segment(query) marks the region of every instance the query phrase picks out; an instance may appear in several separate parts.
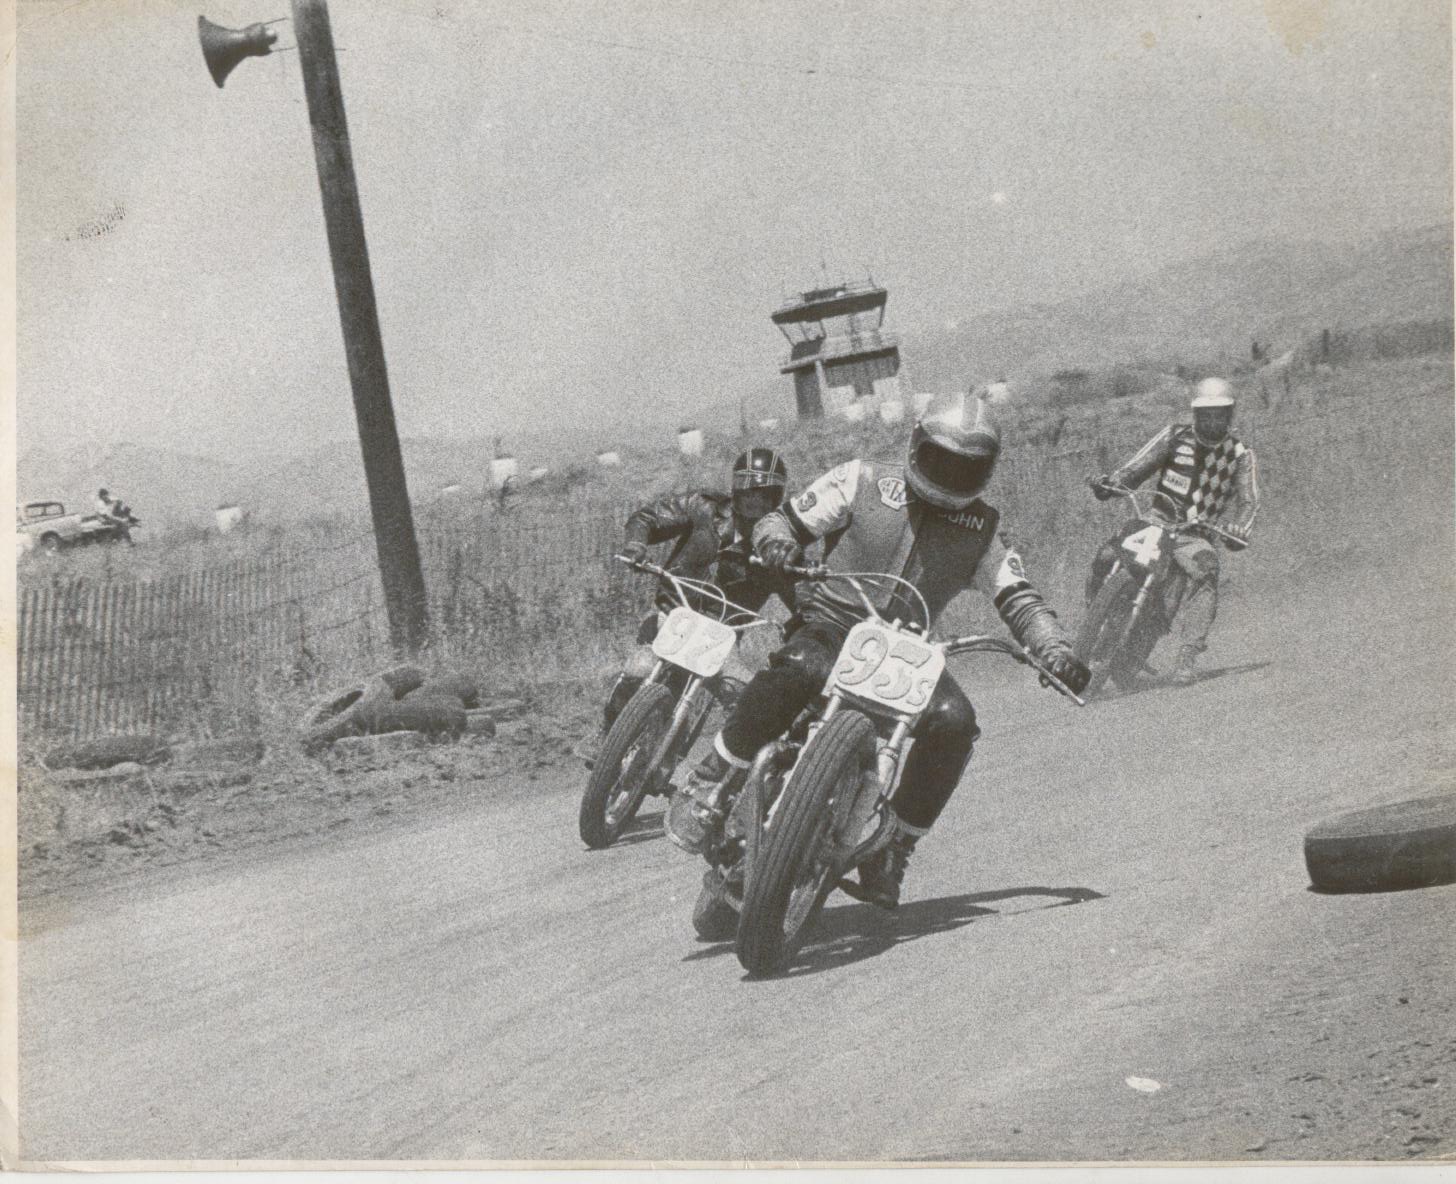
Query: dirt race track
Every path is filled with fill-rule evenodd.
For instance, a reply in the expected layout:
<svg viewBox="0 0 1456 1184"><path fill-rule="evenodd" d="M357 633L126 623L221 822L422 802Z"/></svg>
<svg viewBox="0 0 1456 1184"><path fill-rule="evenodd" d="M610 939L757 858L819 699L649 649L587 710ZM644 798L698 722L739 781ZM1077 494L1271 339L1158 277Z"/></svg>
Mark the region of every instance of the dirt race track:
<svg viewBox="0 0 1456 1184"><path fill-rule="evenodd" d="M1333 812L1453 788L1456 758L1447 706L1453 671L1450 555L1437 546L1427 560L1348 576L1329 566L1290 596L1231 583L1204 679L1186 691L1158 687L1077 710L1010 670L978 680L970 659L955 667L979 703L985 733L966 782L915 860L898 916L834 896L813 944L784 979L747 981L729 947L696 944L688 921L701 866L661 840L651 813L633 840L600 854L583 851L574 830L581 773L563 768L547 785L502 784L488 797L341 841L294 844L221 865L195 864L27 903L23 911L21 1121L26 1159L955 1160L1441 1158L1456 1155L1455 888L1333 897L1309 892L1300 847L1305 829Z"/></svg>

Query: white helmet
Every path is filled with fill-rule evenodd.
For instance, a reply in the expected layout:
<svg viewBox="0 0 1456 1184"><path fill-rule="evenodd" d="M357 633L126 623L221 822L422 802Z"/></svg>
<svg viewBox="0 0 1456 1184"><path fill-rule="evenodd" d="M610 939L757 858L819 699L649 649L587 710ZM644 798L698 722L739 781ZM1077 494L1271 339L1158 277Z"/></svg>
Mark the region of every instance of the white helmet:
<svg viewBox="0 0 1456 1184"><path fill-rule="evenodd" d="M1207 377L1198 383L1190 407L1195 411L1202 408L1232 408L1235 404L1233 389L1230 383L1220 377Z"/></svg>
<svg viewBox="0 0 1456 1184"><path fill-rule="evenodd" d="M970 507L990 477L1000 449L1000 431L986 403L973 392L934 395L911 432L905 478L912 492L923 501L943 510L958 512Z"/></svg>
<svg viewBox="0 0 1456 1184"><path fill-rule="evenodd" d="M1235 400L1231 384L1219 377L1208 377L1198 383L1190 406L1194 415L1194 428L1196 437L1207 446L1217 445L1228 436L1234 413Z"/></svg>

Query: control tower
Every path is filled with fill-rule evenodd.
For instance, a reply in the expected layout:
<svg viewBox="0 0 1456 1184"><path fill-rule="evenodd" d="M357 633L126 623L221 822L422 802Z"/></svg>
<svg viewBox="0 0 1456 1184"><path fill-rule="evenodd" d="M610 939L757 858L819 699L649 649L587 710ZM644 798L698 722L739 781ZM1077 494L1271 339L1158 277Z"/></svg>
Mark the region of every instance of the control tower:
<svg viewBox="0 0 1456 1184"><path fill-rule="evenodd" d="M792 375L798 415L804 419L842 411L857 398L898 395L899 349L897 336L882 329L887 290L867 281L805 291L775 311L770 318L790 342L790 353L780 368L781 373Z"/></svg>

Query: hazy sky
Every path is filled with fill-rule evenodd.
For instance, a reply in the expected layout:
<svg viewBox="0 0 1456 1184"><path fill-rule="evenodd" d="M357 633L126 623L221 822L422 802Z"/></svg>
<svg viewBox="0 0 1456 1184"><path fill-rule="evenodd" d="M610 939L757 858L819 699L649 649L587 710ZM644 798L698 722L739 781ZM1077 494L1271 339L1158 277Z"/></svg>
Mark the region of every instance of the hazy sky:
<svg viewBox="0 0 1456 1184"><path fill-rule="evenodd" d="M333 4L332 17L396 408L405 435L476 436L549 422L677 425L678 411L774 381L783 342L766 317L786 292L867 270L891 289L890 320L904 335L1008 304L1055 299L1258 236L1356 238L1451 217L1451 37L1446 0L1213 0L1074 4L1028 0L683 3L678 0L359 0ZM124 439L211 453L300 448L353 433L352 413L297 54L245 60L219 92L205 71L195 34L198 11L229 27L289 14L286 0L213 3L21 0L18 61L20 445Z"/></svg>

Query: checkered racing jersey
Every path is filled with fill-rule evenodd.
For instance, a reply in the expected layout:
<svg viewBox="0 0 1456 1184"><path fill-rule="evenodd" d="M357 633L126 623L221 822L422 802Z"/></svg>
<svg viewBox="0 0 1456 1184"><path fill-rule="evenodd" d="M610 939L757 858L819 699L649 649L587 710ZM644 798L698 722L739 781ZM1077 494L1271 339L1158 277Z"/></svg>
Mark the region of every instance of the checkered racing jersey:
<svg viewBox="0 0 1456 1184"><path fill-rule="evenodd" d="M1167 496L1175 506L1178 519L1185 521L1216 521L1232 501L1237 511L1232 523L1246 533L1252 526L1259 506L1255 453L1232 433L1213 446L1200 442L1192 426L1173 424L1163 429L1133 457L1110 476L1114 482L1133 488L1157 473L1156 489Z"/></svg>

